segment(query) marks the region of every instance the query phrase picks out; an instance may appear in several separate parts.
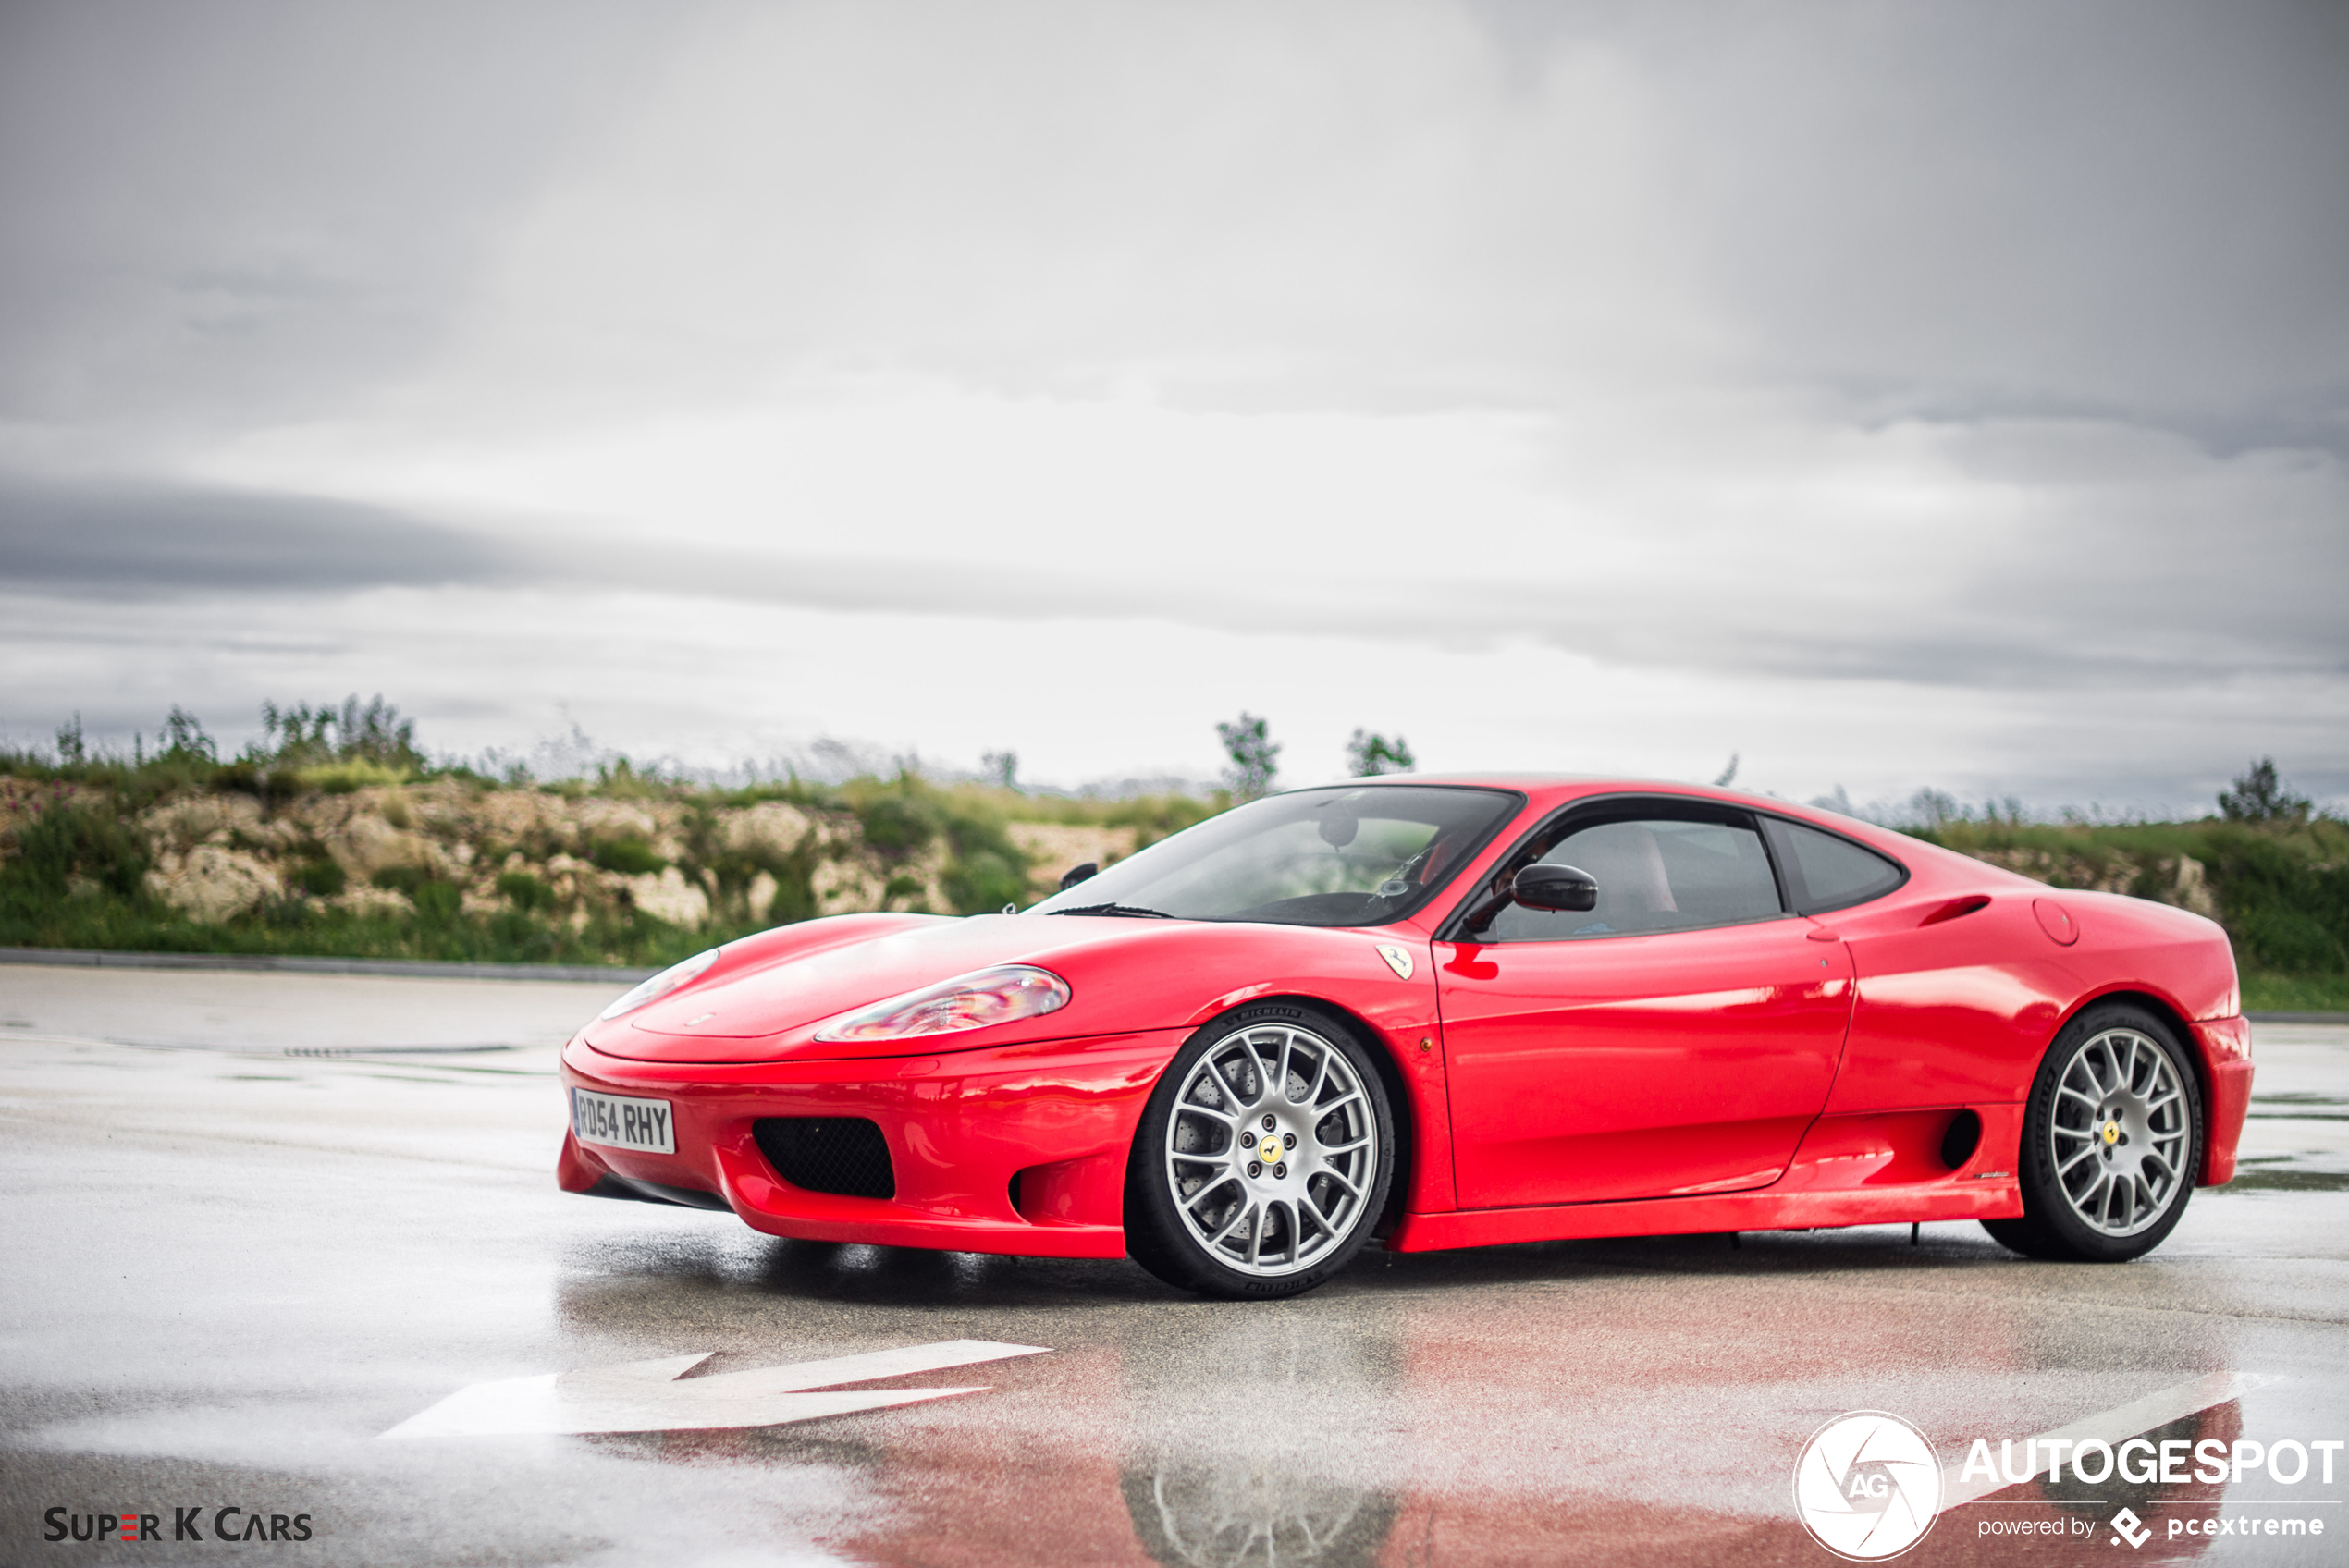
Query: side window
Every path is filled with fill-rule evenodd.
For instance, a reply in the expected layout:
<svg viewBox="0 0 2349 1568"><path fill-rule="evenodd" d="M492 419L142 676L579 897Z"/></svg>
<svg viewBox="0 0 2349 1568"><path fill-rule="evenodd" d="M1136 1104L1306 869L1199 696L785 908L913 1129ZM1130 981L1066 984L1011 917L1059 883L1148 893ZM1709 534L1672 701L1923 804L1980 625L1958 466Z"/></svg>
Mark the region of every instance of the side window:
<svg viewBox="0 0 2349 1568"><path fill-rule="evenodd" d="M1588 913L1549 912L1510 905L1488 927L1488 940L1556 940L1700 928L1777 917L1784 912L1763 843L1753 828L1727 823L1642 818L1601 822L1572 831L1538 858L1543 862L1573 865L1590 874L1599 885L1597 906Z"/></svg>
<svg viewBox="0 0 2349 1568"><path fill-rule="evenodd" d="M1789 880L1789 892L1797 910L1807 913L1844 908L1877 898L1895 889L1906 880L1907 872L1890 859L1839 836L1788 821L1773 819L1770 823Z"/></svg>

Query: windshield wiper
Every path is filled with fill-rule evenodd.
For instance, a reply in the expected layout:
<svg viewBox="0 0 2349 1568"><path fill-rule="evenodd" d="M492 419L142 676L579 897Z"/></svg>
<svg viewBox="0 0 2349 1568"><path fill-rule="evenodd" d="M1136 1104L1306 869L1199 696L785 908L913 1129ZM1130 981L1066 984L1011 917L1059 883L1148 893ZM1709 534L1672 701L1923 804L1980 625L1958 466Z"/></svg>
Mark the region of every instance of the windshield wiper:
<svg viewBox="0 0 2349 1568"><path fill-rule="evenodd" d="M1139 918L1177 919L1183 918L1155 909L1113 902L1108 902L1046 912L1055 915L1098 915Z"/></svg>

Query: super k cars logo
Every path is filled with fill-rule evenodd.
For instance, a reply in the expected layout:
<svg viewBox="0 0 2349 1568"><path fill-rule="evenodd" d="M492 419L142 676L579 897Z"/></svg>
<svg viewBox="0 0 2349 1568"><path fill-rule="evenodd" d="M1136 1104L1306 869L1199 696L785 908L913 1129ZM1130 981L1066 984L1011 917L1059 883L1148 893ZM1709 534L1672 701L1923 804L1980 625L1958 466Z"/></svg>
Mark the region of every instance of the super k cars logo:
<svg viewBox="0 0 2349 1568"><path fill-rule="evenodd" d="M1850 1561L1878 1562L1905 1552L1930 1530L1941 1504L1941 1470L1931 1444L1917 1428L1896 1415L1876 1411L1858 1411L1830 1420L1810 1439L1795 1466L1794 1488L1797 1513L1814 1538L1827 1550Z"/></svg>
<svg viewBox="0 0 2349 1568"><path fill-rule="evenodd" d="M144 1541L302 1542L313 1539L312 1514L250 1512L237 1505L216 1506L206 1504L191 1507L172 1506L167 1537L161 1513L136 1512L84 1513L59 1506L44 1510L43 1539L47 1542L141 1542Z"/></svg>

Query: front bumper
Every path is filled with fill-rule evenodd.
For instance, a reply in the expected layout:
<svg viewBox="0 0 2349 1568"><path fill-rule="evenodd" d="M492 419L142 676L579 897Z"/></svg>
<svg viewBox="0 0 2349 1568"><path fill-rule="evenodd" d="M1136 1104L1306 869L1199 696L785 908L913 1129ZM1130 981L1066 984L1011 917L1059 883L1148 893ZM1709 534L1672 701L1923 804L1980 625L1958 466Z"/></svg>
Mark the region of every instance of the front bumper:
<svg viewBox="0 0 2349 1568"><path fill-rule="evenodd" d="M587 1191L607 1174L654 1186L717 1194L754 1229L799 1239L1041 1256L1114 1257L1124 1256L1123 1195L1127 1153L1147 1096L1187 1032L1178 1028L903 1058L736 1064L672 1064L609 1056L574 1038L562 1054L563 1085L671 1103L676 1153L665 1156L581 1143L566 1132L557 1174L566 1191ZM753 1137L756 1120L789 1116L867 1118L879 1127L890 1152L897 1190L890 1200L806 1191L785 1182Z"/></svg>

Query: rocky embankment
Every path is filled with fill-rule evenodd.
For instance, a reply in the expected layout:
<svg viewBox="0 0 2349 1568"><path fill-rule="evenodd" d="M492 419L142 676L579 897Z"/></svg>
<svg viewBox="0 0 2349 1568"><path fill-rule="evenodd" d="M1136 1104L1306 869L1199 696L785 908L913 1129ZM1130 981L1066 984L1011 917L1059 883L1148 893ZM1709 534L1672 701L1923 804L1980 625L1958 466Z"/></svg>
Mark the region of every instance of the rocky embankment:
<svg viewBox="0 0 2349 1568"><path fill-rule="evenodd" d="M194 921L223 924L277 904L365 915L415 915L422 901L467 917L518 912L583 928L598 916L635 912L687 930L888 908L952 913L953 848L942 833L893 834L894 843L875 843L856 813L771 800L730 806L674 796L633 799L557 790L501 790L441 780L332 793L314 791L277 802L233 790L177 794L126 819L147 848L146 890ZM1003 827L1033 897L1051 891L1066 866L1087 860L1107 863L1133 851L1135 828L1014 821ZM72 784L0 779L0 839L43 810L108 799Z"/></svg>
<svg viewBox="0 0 2349 1568"><path fill-rule="evenodd" d="M2220 917L2220 907L2210 885L2207 868L2200 861L2187 855L2119 856L2097 861L2080 854L2062 854L2034 848L1978 848L1965 851L1987 863L2057 888L2115 893L2152 899L2215 920Z"/></svg>

